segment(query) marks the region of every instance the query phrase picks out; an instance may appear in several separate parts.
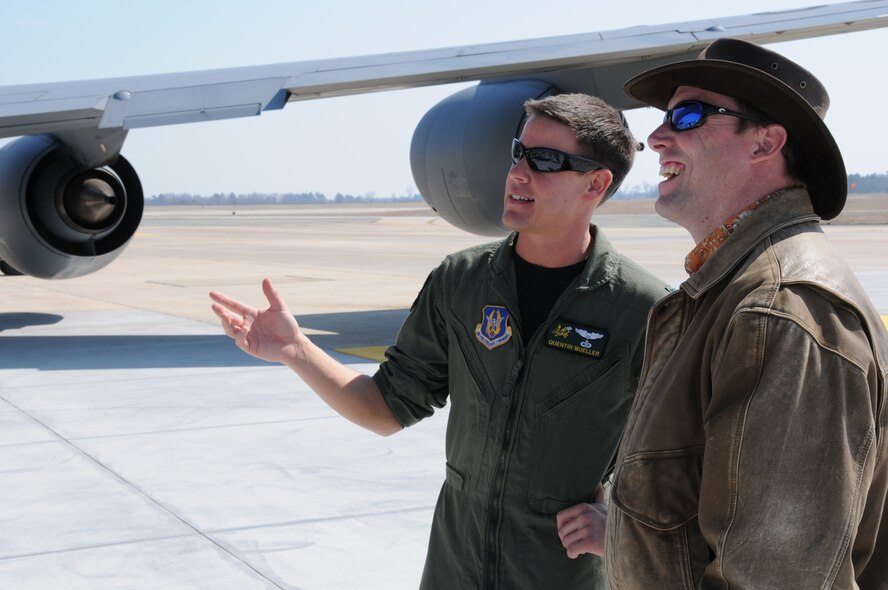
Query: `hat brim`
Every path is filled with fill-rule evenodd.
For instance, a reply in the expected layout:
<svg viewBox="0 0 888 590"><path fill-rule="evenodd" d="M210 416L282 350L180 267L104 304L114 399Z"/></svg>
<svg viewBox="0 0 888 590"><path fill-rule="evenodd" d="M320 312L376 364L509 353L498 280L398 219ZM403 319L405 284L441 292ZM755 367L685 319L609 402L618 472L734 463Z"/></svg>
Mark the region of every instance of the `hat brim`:
<svg viewBox="0 0 888 590"><path fill-rule="evenodd" d="M785 127L803 156L808 190L815 212L824 219L832 219L841 212L847 197L847 177L842 155L832 135L820 116L800 95L782 81L755 68L734 62L711 59L698 59L669 64L646 71L627 81L624 87L625 92L634 98L665 111L675 91L680 86L690 86L726 95L746 102L754 106Z"/></svg>

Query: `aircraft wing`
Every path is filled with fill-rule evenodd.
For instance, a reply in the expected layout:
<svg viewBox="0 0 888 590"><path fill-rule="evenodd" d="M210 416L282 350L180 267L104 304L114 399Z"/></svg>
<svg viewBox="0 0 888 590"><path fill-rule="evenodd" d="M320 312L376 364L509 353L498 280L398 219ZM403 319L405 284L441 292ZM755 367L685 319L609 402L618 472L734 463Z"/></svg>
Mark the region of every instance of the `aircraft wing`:
<svg viewBox="0 0 888 590"><path fill-rule="evenodd" d="M639 105L622 93L622 83L635 73L657 64L696 55L708 42L725 35L764 44L888 26L888 0L867 0L808 8L546 38L459 47L207 71L85 81L0 87L0 137L50 133L86 127L127 130L136 128L259 115L262 111L283 108L285 102L475 80L504 80L533 77L558 83L564 90L584 90L595 93L620 109Z"/></svg>
<svg viewBox="0 0 888 590"><path fill-rule="evenodd" d="M447 99L429 111L414 135L410 158L420 192L445 219L472 232L493 233L499 230L500 185L509 160L477 158L479 170L468 170L456 159L469 141L448 130L475 128L472 140L478 146L504 145L516 134L527 98L554 92L575 91L593 93L619 108L639 106L621 91L624 81L638 72L671 61L693 57L711 40L725 35L764 44L888 26L888 0L865 0L808 8L521 41L195 72L0 87L0 137L41 136L41 140L15 141L0 154L0 259L21 267L28 267L9 245L13 233L6 218L25 221L30 233L56 234L56 224L66 232L75 225L71 239L95 243L98 235L111 228L124 199L115 196L132 179L139 182L135 172L112 170L129 129L251 116L278 109L293 101L475 80L482 83L449 104ZM33 220L40 214L20 210L21 196L5 196L23 183L25 170L44 175L44 185L70 180L62 162L36 167L36 160L55 148L62 149L72 171L104 170L116 180L90 192L88 206L69 185L71 214L65 220ZM44 276L76 276L84 272L33 269L29 274ZM69 251L67 238L58 240L54 248ZM87 273L95 269L92 264L80 267ZM23 201L38 203L38 196ZM114 252L121 246L113 239Z"/></svg>

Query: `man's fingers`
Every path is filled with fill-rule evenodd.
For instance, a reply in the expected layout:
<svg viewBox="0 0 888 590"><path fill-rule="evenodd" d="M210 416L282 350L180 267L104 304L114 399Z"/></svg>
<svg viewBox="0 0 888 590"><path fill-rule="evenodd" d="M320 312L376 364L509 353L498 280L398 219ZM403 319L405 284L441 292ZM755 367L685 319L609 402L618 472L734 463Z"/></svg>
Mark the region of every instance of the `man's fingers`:
<svg viewBox="0 0 888 590"><path fill-rule="evenodd" d="M564 509L556 515L557 531L560 539L567 552L568 557L572 559L584 553L603 554L603 540L607 516L607 508L603 501L603 488L596 489L596 502L592 504L581 504Z"/></svg>
<svg viewBox="0 0 888 590"><path fill-rule="evenodd" d="M584 505L580 504L559 511L556 515L556 526L560 529L572 521L584 511Z"/></svg>
<svg viewBox="0 0 888 590"><path fill-rule="evenodd" d="M225 322L230 316L226 310L223 306L217 303L213 303L211 306L212 311L216 314L219 319Z"/></svg>
<svg viewBox="0 0 888 590"><path fill-rule="evenodd" d="M589 540L584 537L584 531L580 530L575 530L561 539L568 556L570 559L574 559L584 553L591 552L587 545Z"/></svg>
<svg viewBox="0 0 888 590"><path fill-rule="evenodd" d="M224 307L219 304L213 304L211 307L213 311L221 321L224 332L229 336L235 338L243 329L242 320L231 315Z"/></svg>
<svg viewBox="0 0 888 590"><path fill-rule="evenodd" d="M601 556L603 553L603 531L585 528L579 528L561 538L562 544L566 550L568 557L573 559L582 554L589 553Z"/></svg>
<svg viewBox="0 0 888 590"><path fill-rule="evenodd" d="M262 289L264 294L270 305L270 311L283 311L287 310L287 306L276 289L268 278L265 278L262 283Z"/></svg>
<svg viewBox="0 0 888 590"><path fill-rule="evenodd" d="M243 316L247 315L253 311L252 308L217 291L212 291L208 294L213 301L227 309L237 313Z"/></svg>

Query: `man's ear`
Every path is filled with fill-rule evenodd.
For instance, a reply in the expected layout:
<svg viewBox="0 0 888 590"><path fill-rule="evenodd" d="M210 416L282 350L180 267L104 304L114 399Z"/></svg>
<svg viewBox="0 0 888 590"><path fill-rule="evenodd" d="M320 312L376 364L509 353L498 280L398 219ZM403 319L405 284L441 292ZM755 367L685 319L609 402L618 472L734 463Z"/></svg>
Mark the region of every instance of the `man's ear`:
<svg viewBox="0 0 888 590"><path fill-rule="evenodd" d="M780 154L787 141L787 131L782 125L776 124L772 124L758 129L756 148L753 153L754 160L761 160L770 158Z"/></svg>
<svg viewBox="0 0 888 590"><path fill-rule="evenodd" d="M601 168L588 174L588 183L586 192L597 199L599 196L603 199L611 185L613 181L613 175L611 171L605 168Z"/></svg>

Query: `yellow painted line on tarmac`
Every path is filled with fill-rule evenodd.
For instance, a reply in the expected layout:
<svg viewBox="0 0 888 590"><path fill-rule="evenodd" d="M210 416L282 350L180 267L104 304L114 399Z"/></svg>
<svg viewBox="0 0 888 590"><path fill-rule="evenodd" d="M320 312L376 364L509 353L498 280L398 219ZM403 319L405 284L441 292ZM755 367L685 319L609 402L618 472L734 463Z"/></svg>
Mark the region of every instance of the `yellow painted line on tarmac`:
<svg viewBox="0 0 888 590"><path fill-rule="evenodd" d="M384 352L388 346L371 346L369 347L341 348L335 349L338 352L372 360L381 362L381 361L385 360Z"/></svg>

